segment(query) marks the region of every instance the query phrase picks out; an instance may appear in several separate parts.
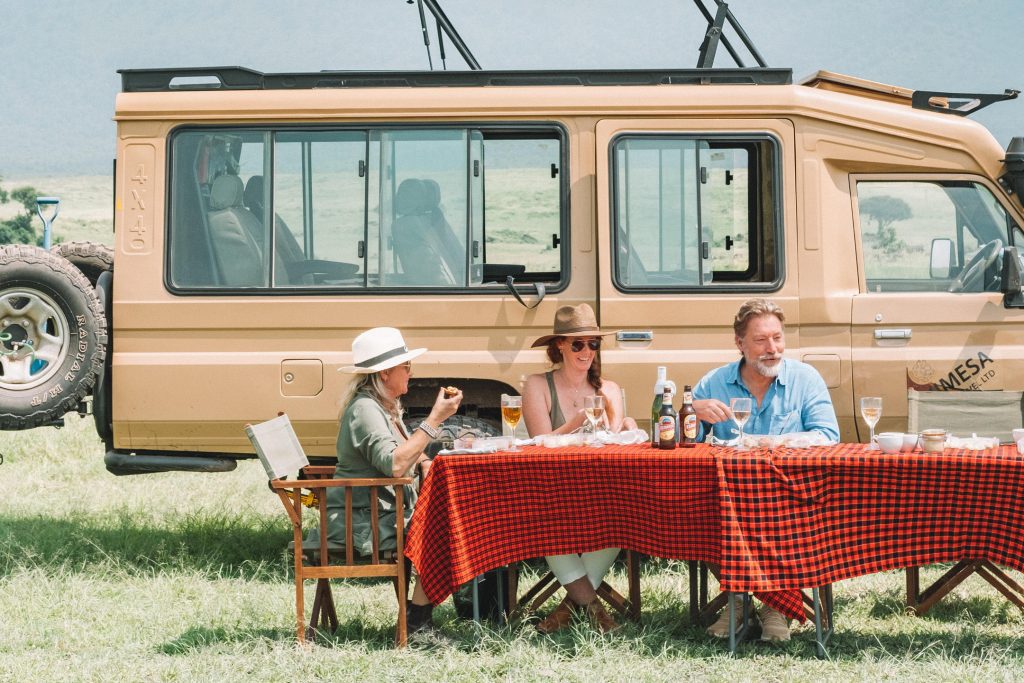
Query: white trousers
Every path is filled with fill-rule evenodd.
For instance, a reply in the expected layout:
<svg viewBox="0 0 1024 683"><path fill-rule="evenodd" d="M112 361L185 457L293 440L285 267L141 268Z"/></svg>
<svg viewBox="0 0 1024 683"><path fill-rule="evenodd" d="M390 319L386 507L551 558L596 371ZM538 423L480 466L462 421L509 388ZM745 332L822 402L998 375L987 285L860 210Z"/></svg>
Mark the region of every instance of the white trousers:
<svg viewBox="0 0 1024 683"><path fill-rule="evenodd" d="M565 585L586 576L596 590L620 552L620 548L607 548L601 550L579 554L570 554L555 556L546 556L545 559L549 567L561 585Z"/></svg>

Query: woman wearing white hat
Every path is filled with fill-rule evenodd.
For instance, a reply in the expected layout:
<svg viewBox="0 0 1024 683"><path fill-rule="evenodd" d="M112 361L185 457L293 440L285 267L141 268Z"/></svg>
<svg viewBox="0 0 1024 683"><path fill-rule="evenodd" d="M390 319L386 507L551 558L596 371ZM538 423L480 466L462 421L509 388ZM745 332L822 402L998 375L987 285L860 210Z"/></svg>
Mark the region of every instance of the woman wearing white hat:
<svg viewBox="0 0 1024 683"><path fill-rule="evenodd" d="M428 349L422 348L409 350L399 330L389 327L380 327L363 332L353 341L353 364L340 370L358 375L343 400L338 441L336 478L361 478L409 476L418 465L425 476L429 461L423 449L438 435L442 423L457 411L463 396L460 390L448 398L441 388L429 415L410 434L403 424L400 397L407 393L413 360ZM372 550L371 514L368 492L364 489L354 489L352 505L352 529L355 548L368 556ZM380 550L396 549L394 498L386 488L378 494ZM345 489L333 488L328 491L329 540L345 543ZM407 621L410 634L430 624L432 605L418 582L407 607ZM404 491L406 524L411 516L416 497L413 488L406 486Z"/></svg>
<svg viewBox="0 0 1024 683"><path fill-rule="evenodd" d="M539 337L532 347L546 347L547 356L556 369L528 377L523 392L523 416L530 435L573 432L584 424L584 397L597 394L603 396L610 428L614 431L636 428L635 420L625 416L621 391L617 384L601 377L600 349L603 337L614 333L600 331L593 308L584 303L577 306L563 306L556 311L553 333ZM596 589L619 553L619 548L608 548L585 553L545 557L560 584L565 587L567 596L555 610L536 626L543 633L551 633L569 625L575 612L585 612L602 632L614 631L618 625L597 599Z"/></svg>

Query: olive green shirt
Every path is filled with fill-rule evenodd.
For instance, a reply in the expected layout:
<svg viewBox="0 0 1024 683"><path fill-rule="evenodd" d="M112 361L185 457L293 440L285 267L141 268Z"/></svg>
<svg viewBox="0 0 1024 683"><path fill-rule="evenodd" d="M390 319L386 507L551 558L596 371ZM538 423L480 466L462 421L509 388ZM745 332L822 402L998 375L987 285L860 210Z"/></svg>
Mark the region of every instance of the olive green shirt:
<svg viewBox="0 0 1024 683"><path fill-rule="evenodd" d="M358 393L348 405L341 419L337 447L336 478L367 478L392 477L393 454L405 432L400 433L385 410L368 394ZM353 490L352 507L353 546L357 553L368 555L372 552L371 515L368 489L357 488ZM396 547L395 500L392 487L380 487L378 491L379 549L393 551ZM345 545L345 488L328 488L328 540ZM404 486L404 507L406 524L411 516L416 498L416 493L412 486Z"/></svg>

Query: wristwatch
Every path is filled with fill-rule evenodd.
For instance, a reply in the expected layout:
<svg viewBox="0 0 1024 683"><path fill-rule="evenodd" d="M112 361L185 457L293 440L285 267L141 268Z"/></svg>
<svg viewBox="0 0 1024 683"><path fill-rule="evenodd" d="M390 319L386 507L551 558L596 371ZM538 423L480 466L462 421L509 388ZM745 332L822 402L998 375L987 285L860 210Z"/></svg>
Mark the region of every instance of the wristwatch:
<svg viewBox="0 0 1024 683"><path fill-rule="evenodd" d="M421 430L429 436L433 440L437 440L440 436L440 428L433 427L428 423L425 420L420 422L417 428Z"/></svg>

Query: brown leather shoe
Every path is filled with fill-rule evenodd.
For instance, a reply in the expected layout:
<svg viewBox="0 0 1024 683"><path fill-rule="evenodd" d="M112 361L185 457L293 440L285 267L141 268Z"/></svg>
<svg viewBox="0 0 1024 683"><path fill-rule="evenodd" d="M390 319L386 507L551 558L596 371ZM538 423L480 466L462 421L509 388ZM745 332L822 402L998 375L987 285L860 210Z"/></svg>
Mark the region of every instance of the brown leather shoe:
<svg viewBox="0 0 1024 683"><path fill-rule="evenodd" d="M575 605L567 596L548 616L536 625L536 630L544 634L551 634L569 625L572 620L575 610Z"/></svg>
<svg viewBox="0 0 1024 683"><path fill-rule="evenodd" d="M621 627L607 611L598 599L595 598L591 603L586 606L586 613L592 624L602 633L611 633Z"/></svg>

